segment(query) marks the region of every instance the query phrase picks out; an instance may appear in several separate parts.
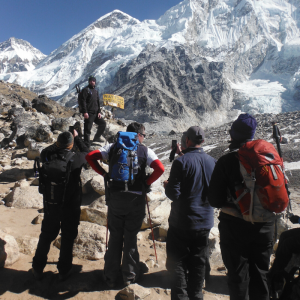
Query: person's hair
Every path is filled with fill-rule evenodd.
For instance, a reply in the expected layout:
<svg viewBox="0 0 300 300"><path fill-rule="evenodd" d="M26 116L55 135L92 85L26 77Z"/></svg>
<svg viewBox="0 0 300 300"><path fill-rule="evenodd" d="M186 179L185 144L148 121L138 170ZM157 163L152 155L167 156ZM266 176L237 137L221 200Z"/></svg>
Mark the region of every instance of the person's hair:
<svg viewBox="0 0 300 300"><path fill-rule="evenodd" d="M127 127L126 131L128 132L143 133L143 132L145 129L144 125L140 123L136 122L132 122L134 123L129 124Z"/></svg>

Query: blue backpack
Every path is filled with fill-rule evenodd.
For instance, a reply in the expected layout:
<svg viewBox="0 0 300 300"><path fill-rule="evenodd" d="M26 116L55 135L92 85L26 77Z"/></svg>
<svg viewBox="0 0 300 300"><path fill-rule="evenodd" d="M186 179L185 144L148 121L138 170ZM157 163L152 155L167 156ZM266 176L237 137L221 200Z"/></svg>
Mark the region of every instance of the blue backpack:
<svg viewBox="0 0 300 300"><path fill-rule="evenodd" d="M117 141L110 151L109 156L109 186L112 187L123 188L128 192L128 185L133 185L139 168L138 163L137 151L139 143L137 137L137 133L131 132L118 132L118 136Z"/></svg>

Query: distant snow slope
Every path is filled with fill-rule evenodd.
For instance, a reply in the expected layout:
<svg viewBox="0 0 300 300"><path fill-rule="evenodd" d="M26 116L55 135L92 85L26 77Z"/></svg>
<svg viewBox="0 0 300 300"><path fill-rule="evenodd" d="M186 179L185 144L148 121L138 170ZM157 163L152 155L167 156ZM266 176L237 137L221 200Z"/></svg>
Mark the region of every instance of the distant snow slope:
<svg viewBox="0 0 300 300"><path fill-rule="evenodd" d="M152 55L157 61L148 61L140 58L141 64L133 67L131 63L151 43L158 51L165 49L171 53L178 46L184 47L186 60L182 65L184 72L177 72L177 76L194 76L192 70L201 70L203 61L216 62L223 66L219 69L209 70L211 79L209 83L200 79L199 84L210 92L220 85L220 78L228 81L232 91L227 91L231 98L226 102L234 104L226 108L247 111L253 113L276 112L300 109L300 0L185 0L170 9L157 20L148 20L140 21L118 10L112 12L100 18L66 42L38 64L34 70L0 75L0 79L18 83L39 93L43 93L68 105L74 104L74 87L76 83L84 86L90 73L96 76L99 92L114 92L114 86L118 91L123 91L121 86L115 86L115 82L123 82L114 76L121 73L127 78L126 85L134 86L134 76L150 71L150 64L164 62L164 56ZM145 93L151 98L151 86L147 84ZM179 101L188 103L188 99L181 99L185 93L181 93ZM219 89L213 98L223 95ZM225 108L217 106L212 110L224 110ZM188 61L193 61L192 69L188 66ZM176 90L170 98L177 98ZM165 101L160 98L151 101ZM133 101L132 97L124 101ZM139 97L145 96L142 92ZM204 113L213 112L209 110ZM224 103L224 99L219 101Z"/></svg>
<svg viewBox="0 0 300 300"><path fill-rule="evenodd" d="M0 43L0 74L11 73L9 72L28 71L33 70L40 61L46 57L42 52L35 48L28 42L21 39L17 39L13 37L4 42Z"/></svg>

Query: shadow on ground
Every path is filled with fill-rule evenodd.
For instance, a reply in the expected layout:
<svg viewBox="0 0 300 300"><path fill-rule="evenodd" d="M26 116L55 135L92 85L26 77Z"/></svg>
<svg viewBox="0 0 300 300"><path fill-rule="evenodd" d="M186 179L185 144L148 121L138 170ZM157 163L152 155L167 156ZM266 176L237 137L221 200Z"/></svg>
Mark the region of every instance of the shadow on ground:
<svg viewBox="0 0 300 300"><path fill-rule="evenodd" d="M209 280L206 283L205 290L208 292L216 294L229 295L228 283L227 282L227 277L222 275L211 275Z"/></svg>
<svg viewBox="0 0 300 300"><path fill-rule="evenodd" d="M74 265L72 275L64 281L60 281L58 273L54 273L49 271L44 273L43 279L37 282L30 271L20 271L8 268L4 268L0 270L0 296L7 292L18 294L28 291L29 294L47 299L68 299L73 297L82 292L98 292L112 290L102 281L103 270L96 270L85 272L81 272L83 266L79 265ZM149 288L153 287L166 289L170 288L168 279L169 277L166 271L161 271L155 273L145 274L138 283L140 285ZM113 290L117 291L123 289L124 285L120 279L118 283Z"/></svg>

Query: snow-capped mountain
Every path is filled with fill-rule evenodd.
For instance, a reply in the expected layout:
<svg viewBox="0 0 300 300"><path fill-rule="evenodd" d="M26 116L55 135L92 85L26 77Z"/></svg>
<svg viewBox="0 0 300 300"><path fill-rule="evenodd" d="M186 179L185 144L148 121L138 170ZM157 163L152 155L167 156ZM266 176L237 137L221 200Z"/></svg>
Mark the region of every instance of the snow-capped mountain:
<svg viewBox="0 0 300 300"><path fill-rule="evenodd" d="M42 52L35 48L28 42L21 39L17 39L13 37L4 42L0 43L0 74L10 73L13 72L28 71L33 70L38 63L46 57Z"/></svg>
<svg viewBox="0 0 300 300"><path fill-rule="evenodd" d="M125 111L116 113L126 118L140 117L141 121L146 121L152 124L163 122L168 125L178 116L182 124L174 128L190 125L198 119L212 125L232 117L242 110L253 113L276 112L300 109L300 4L299 0L185 0L169 10L157 20L148 20L140 21L120 11L116 10L100 18L66 42L38 64L34 70L0 75L0 79L18 83L39 93L43 93L70 106L76 104L74 89L76 83L84 86L89 75L96 75L99 92L113 92L125 97Z"/></svg>

